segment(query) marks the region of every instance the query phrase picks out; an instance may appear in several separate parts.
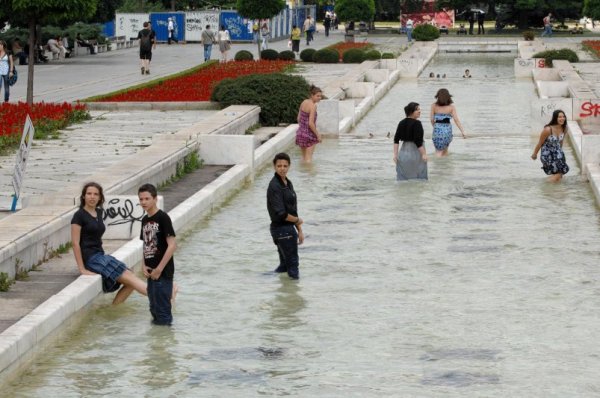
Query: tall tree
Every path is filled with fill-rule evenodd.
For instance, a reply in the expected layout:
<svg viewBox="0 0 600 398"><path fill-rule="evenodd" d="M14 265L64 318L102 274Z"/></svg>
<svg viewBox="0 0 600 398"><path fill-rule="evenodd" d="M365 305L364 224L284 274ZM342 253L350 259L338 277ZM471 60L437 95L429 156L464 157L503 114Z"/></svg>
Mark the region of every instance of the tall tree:
<svg viewBox="0 0 600 398"><path fill-rule="evenodd" d="M269 19L277 15L280 11L284 9L286 4L284 0L237 0L237 10L240 15L246 18L259 20L264 19ZM259 59L260 57L260 40L257 40Z"/></svg>
<svg viewBox="0 0 600 398"><path fill-rule="evenodd" d="M95 12L98 0L0 0L0 20L8 20L11 26L18 26L27 27L29 31L29 56L27 90L27 103L31 105L33 100L34 66L35 62L34 51L36 47L36 28L38 24L59 24L65 21L72 21L91 17Z"/></svg>
<svg viewBox="0 0 600 398"><path fill-rule="evenodd" d="M594 20L599 20L600 18L600 0L584 0L584 6L583 11L584 15L593 19Z"/></svg>
<svg viewBox="0 0 600 398"><path fill-rule="evenodd" d="M339 19L344 22L353 21L357 22L360 21L371 22L375 14L375 4L374 0L337 0L335 6L335 11Z"/></svg>

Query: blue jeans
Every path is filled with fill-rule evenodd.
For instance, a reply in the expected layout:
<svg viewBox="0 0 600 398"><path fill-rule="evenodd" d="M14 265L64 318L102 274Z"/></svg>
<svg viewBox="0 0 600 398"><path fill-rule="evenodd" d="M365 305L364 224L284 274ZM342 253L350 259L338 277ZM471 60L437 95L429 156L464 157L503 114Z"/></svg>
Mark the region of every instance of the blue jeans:
<svg viewBox="0 0 600 398"><path fill-rule="evenodd" d="M205 62L209 60L210 60L211 56L212 46L212 44L204 44L204 60Z"/></svg>
<svg viewBox="0 0 600 398"><path fill-rule="evenodd" d="M0 78L0 91L4 83L4 91L5 89L4 97L4 101L7 102L9 101L10 89L9 83L8 82L9 76L8 74L6 75L1 75Z"/></svg>
<svg viewBox="0 0 600 398"><path fill-rule="evenodd" d="M405 29L406 31L408 42L411 42L412 40L412 28L407 28Z"/></svg>
<svg viewBox="0 0 600 398"><path fill-rule="evenodd" d="M171 325L173 318L172 313L171 300L173 289L173 281L161 276L158 280L154 280L148 277L147 284L147 290L150 306L150 311L152 315L154 324L161 325Z"/></svg>
<svg viewBox="0 0 600 398"><path fill-rule="evenodd" d="M545 25L544 30L541 36L549 36L551 37L553 32L552 31L552 25L548 24L549 25Z"/></svg>
<svg viewBox="0 0 600 398"><path fill-rule="evenodd" d="M292 225L284 225L286 226L275 227L271 227L271 235L276 246L277 246L280 263L275 272L280 273L287 272L288 276L293 279L298 279L299 275L298 238L298 234L296 228Z"/></svg>

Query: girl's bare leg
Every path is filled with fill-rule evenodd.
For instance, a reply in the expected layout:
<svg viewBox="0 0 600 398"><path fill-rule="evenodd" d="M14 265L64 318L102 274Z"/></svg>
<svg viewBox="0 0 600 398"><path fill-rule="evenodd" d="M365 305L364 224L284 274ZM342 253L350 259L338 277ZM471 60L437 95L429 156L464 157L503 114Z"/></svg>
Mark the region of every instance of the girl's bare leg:
<svg viewBox="0 0 600 398"><path fill-rule="evenodd" d="M112 304L115 305L123 303L130 295L134 290L132 287L128 286L122 286L122 287L117 293L114 299Z"/></svg>
<svg viewBox="0 0 600 398"><path fill-rule="evenodd" d="M117 280L117 281L125 286L118 292L113 301L113 304L119 304L125 301L129 296L133 290L138 292L143 295L147 296L147 284L130 271L126 270Z"/></svg>

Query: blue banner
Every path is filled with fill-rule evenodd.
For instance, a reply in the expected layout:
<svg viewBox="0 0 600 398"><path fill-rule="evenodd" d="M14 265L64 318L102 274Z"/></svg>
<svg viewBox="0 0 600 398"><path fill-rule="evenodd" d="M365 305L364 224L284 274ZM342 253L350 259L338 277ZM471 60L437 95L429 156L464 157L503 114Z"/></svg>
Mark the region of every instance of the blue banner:
<svg viewBox="0 0 600 398"><path fill-rule="evenodd" d="M152 25L152 28L155 32L157 41L162 42L168 42L168 18L172 18L174 22L174 36L178 41L183 41L185 37L185 14L180 12L162 12L158 13L150 13L150 21Z"/></svg>
<svg viewBox="0 0 600 398"><path fill-rule="evenodd" d="M224 25L229 32L232 41L252 41L252 33L248 29L248 20L242 17L235 11L221 11L220 18L220 25Z"/></svg>

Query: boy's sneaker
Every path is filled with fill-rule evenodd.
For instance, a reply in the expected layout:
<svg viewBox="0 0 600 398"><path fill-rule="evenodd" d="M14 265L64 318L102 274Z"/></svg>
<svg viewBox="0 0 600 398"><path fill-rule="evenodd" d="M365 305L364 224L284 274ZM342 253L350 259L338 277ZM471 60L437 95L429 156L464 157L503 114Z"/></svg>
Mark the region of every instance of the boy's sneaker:
<svg viewBox="0 0 600 398"><path fill-rule="evenodd" d="M149 75L150 73L149 69L146 69L145 73L147 74L145 75Z"/></svg>
<svg viewBox="0 0 600 398"><path fill-rule="evenodd" d="M143 76L145 72L145 68L143 67L141 67L141 73Z"/></svg>

